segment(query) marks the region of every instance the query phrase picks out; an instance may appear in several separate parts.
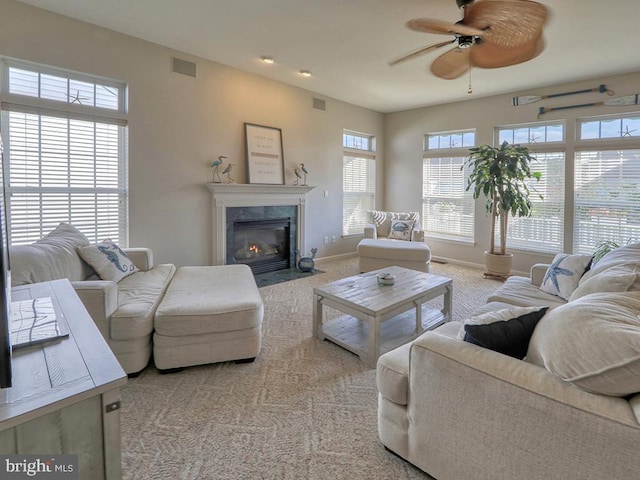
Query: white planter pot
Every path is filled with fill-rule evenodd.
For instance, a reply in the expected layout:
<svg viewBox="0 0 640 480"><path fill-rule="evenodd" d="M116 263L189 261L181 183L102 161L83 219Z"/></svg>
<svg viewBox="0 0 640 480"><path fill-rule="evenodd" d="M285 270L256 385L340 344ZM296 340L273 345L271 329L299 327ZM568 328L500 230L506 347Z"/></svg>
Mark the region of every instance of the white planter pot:
<svg viewBox="0 0 640 480"><path fill-rule="evenodd" d="M495 275L502 276L508 276L511 270L513 261L513 255L509 253L503 255L493 254L485 250L485 261L488 273Z"/></svg>

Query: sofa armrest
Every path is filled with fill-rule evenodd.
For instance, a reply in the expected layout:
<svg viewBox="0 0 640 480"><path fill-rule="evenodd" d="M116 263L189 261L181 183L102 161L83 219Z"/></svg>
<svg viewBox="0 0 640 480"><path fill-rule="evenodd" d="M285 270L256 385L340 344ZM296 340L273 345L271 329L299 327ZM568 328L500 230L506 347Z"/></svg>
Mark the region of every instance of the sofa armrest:
<svg viewBox="0 0 640 480"><path fill-rule="evenodd" d="M530 274L531 282L533 285L540 286L548 269L550 266L550 264L545 264L539 263L535 264L531 267Z"/></svg>
<svg viewBox="0 0 640 480"><path fill-rule="evenodd" d="M416 229L414 228L411 233L411 241L418 242L424 242L425 240L425 234L424 230L420 229Z"/></svg>
<svg viewBox="0 0 640 480"><path fill-rule="evenodd" d="M364 237L362 238L369 239L376 239L377 237L377 230L375 225L373 224L366 224L364 228Z"/></svg>
<svg viewBox="0 0 640 480"><path fill-rule="evenodd" d="M612 458L611 452L615 452L618 459L631 455L634 448L625 446L627 442L638 443L640 429L628 401L624 399L592 394L573 386L541 367L433 332L428 332L414 341L410 351L408 419L411 423L409 430L410 461L437 478L448 479L466 478L499 479L522 478L522 472L528 472L530 480L553 478L602 478L590 474L594 471L616 471L615 479L639 465L617 465L621 462ZM460 462L460 445L465 445L465 462ZM584 465L584 458L589 458L590 465Z"/></svg>
<svg viewBox="0 0 640 480"><path fill-rule="evenodd" d="M147 271L152 269L154 265L153 260L153 255L152 250L148 248L139 247L137 248L127 248L123 249L126 254L139 270L143 271Z"/></svg>
<svg viewBox="0 0 640 480"><path fill-rule="evenodd" d="M118 287L116 282L100 280L88 280L71 282L74 289L96 325L106 340L110 340L110 329L109 325L112 314L117 310L118 304Z"/></svg>

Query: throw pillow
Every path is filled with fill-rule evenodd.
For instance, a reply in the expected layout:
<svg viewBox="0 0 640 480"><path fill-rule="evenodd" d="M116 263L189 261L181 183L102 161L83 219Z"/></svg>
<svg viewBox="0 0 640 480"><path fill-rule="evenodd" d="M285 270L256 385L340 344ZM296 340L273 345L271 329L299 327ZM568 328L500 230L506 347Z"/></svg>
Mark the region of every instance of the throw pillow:
<svg viewBox="0 0 640 480"><path fill-rule="evenodd" d="M636 264L630 264L628 265L617 265L609 268L585 280L581 280L577 288L570 297L569 301L573 301L584 296L592 293L609 292L624 292L632 289L632 286L638 282L640 274L640 267Z"/></svg>
<svg viewBox="0 0 640 480"><path fill-rule="evenodd" d="M590 255L580 255L558 254L554 258L543 279L540 289L545 292L562 298L568 300L579 284L581 278L589 266L592 258Z"/></svg>
<svg viewBox="0 0 640 480"><path fill-rule="evenodd" d="M538 322L546 313L549 307L514 307L484 314L465 320L460 334L464 333L463 341L499 352L506 355L520 359L524 358L527 352L529 341Z"/></svg>
<svg viewBox="0 0 640 480"><path fill-rule="evenodd" d="M553 309L542 319L536 328L530 342L526 360L540 366L583 389L595 393L613 396L626 396L640 391L640 292L625 292L623 293L593 293Z"/></svg>
<svg viewBox="0 0 640 480"><path fill-rule="evenodd" d="M393 239L411 241L411 233L413 229L415 222L410 220L392 220L391 225L390 232L387 238Z"/></svg>
<svg viewBox="0 0 640 480"><path fill-rule="evenodd" d="M388 237L391 229L391 221L395 219L402 220L410 220L414 221L414 228L416 228L419 223L419 212L390 212L374 210L366 210L369 218L369 223L376 225L377 235L378 238Z"/></svg>
<svg viewBox="0 0 640 480"><path fill-rule="evenodd" d="M112 240L108 239L100 243L93 245L78 247L78 251L80 255L88 264L92 266L102 280L109 280L117 282L138 270L136 266L118 246Z"/></svg>
<svg viewBox="0 0 640 480"><path fill-rule="evenodd" d="M72 225L65 223L60 223L55 229L46 236L32 244L12 246L10 250L11 274L12 285L14 286L67 278L71 281L79 281L84 280L93 274L92 270L77 253L76 248L91 244L86 236Z"/></svg>

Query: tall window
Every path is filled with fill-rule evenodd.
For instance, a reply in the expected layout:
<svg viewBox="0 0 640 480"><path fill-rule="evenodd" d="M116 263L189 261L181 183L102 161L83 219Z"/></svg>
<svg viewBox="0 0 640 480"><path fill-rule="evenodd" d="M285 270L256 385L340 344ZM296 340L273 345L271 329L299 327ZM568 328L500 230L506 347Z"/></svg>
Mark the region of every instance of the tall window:
<svg viewBox="0 0 640 480"><path fill-rule="evenodd" d="M621 245L634 241L640 241L640 150L598 150L578 152L576 156L574 227L574 251L578 253L592 253L597 243L606 240L614 241Z"/></svg>
<svg viewBox="0 0 640 480"><path fill-rule="evenodd" d="M531 171L542 173L540 181L531 181L529 185L533 193L530 197L532 208L530 217L509 217L507 237L509 247L525 250L544 252L564 252L564 180L565 176L564 123L537 123L514 127L501 127L497 129L498 144L506 142L527 146L536 160L531 165ZM542 200L538 194L542 195Z"/></svg>
<svg viewBox="0 0 640 480"><path fill-rule="evenodd" d="M7 208L11 242L17 244L33 242L52 230L61 222L68 222L77 227L93 241L100 241L107 237L123 245L127 243L128 188L127 183L127 134L125 110L125 87L123 83L94 77L51 67L4 59L0 62L1 84L1 131L5 146L5 172L9 172L6 184L9 200Z"/></svg>
<svg viewBox="0 0 640 480"><path fill-rule="evenodd" d="M636 114L597 117L578 120L577 130L578 138L575 162L574 193L574 223L573 250L578 253L592 253L596 244L601 241L610 240L622 245L632 241L640 241L640 115Z"/></svg>
<svg viewBox="0 0 640 480"><path fill-rule="evenodd" d="M375 163L375 137L360 133L345 131L343 135L343 235L362 234L367 220L367 210L375 209Z"/></svg>
<svg viewBox="0 0 640 480"><path fill-rule="evenodd" d="M468 148L475 145L475 130L431 134L425 135L425 149L423 159L423 193L422 226L428 236L464 241L473 242L474 238L474 201L471 192L465 191L469 172L463 166L465 159L468 155Z"/></svg>

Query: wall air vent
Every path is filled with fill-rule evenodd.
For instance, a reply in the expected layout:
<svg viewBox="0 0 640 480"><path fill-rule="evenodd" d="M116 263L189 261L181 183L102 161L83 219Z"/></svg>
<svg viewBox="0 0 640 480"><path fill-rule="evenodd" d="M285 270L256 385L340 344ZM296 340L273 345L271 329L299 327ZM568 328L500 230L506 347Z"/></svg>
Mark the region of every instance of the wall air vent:
<svg viewBox="0 0 640 480"><path fill-rule="evenodd" d="M190 76L195 78L197 73L197 64L192 62L176 58L172 58L172 72Z"/></svg>
<svg viewBox="0 0 640 480"><path fill-rule="evenodd" d="M319 99L317 98L313 98L313 108L316 109L324 111L326 110L326 104L325 100Z"/></svg>

